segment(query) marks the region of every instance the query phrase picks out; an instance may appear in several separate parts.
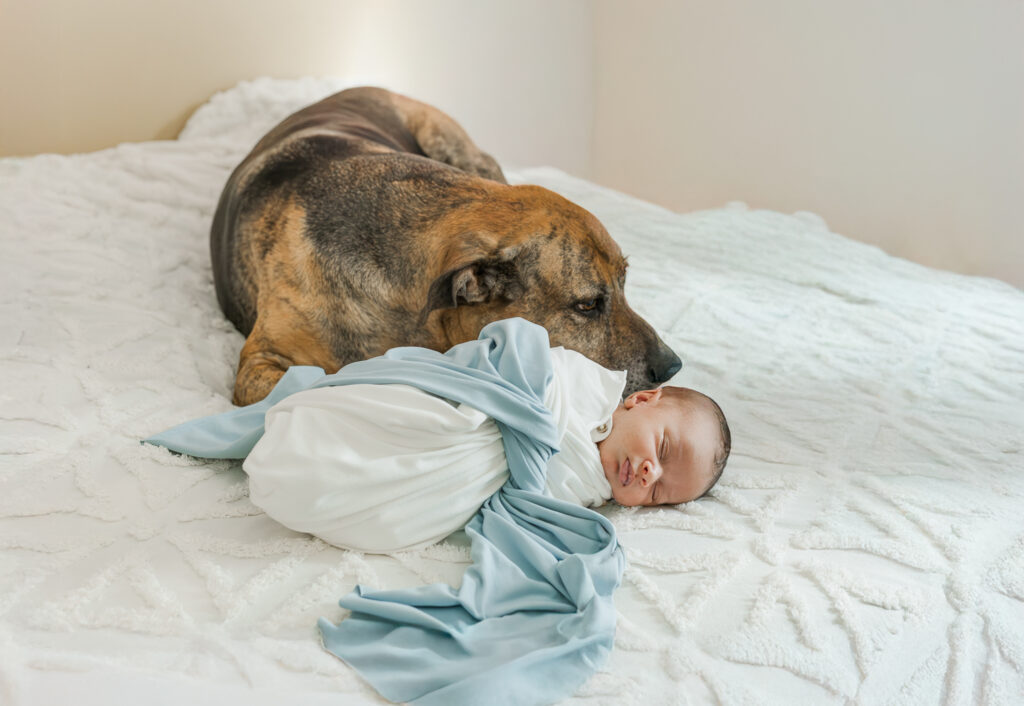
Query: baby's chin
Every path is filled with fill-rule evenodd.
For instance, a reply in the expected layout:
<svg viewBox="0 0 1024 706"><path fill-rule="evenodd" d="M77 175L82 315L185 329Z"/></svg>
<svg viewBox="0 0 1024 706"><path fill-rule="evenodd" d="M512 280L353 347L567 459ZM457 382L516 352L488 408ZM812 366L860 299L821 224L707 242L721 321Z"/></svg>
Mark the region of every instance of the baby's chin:
<svg viewBox="0 0 1024 706"><path fill-rule="evenodd" d="M612 499L620 505L628 507L637 506L643 504L635 498L630 498L629 493L621 492L626 489L621 487L617 488L613 486L612 493Z"/></svg>

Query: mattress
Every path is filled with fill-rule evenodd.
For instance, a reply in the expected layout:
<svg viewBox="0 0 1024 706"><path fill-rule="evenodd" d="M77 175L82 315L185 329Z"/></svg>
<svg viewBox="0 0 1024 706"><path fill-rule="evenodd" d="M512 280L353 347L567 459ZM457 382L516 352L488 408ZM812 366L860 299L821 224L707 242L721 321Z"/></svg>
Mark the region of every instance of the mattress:
<svg viewBox="0 0 1024 706"><path fill-rule="evenodd" d="M601 508L617 528L629 561L617 595L618 627L613 654L568 704L1020 704L1024 685L1024 293L1002 282L927 269L832 232L819 216L751 209L740 203L687 214L674 213L547 167L507 170L511 183L540 183L596 213L629 258L628 299L685 361L673 383L701 389L719 402L731 422L734 450L721 482L709 497L674 508ZM196 111L177 140L131 144L89 154L0 159L0 313L0 703L380 704L385 702L317 641L316 618L343 619L335 601L356 584L401 588L439 580L456 584L469 559L464 535L416 552L377 556L345 551L278 525L250 503L239 463L177 457L138 439L190 418L227 410L242 337L217 309L208 254L209 223L226 176L265 131L290 112L346 85L337 79L260 80L218 94Z"/></svg>

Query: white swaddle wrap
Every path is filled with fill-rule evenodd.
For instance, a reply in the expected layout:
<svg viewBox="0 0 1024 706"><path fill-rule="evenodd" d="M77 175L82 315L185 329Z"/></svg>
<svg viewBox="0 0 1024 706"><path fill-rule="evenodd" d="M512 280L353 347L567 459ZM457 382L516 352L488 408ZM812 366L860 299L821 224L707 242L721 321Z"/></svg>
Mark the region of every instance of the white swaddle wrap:
<svg viewBox="0 0 1024 706"><path fill-rule="evenodd" d="M545 404L552 412L557 424L560 440L560 451L549 461L546 482L547 489L554 497L585 506L599 506L612 496L612 492L600 462L597 443L610 433L612 413L620 402L626 379L625 371L609 371L577 352L559 347L551 350L554 378L544 397Z"/></svg>
<svg viewBox="0 0 1024 706"><path fill-rule="evenodd" d="M487 498L503 485L508 475L501 435L492 419L468 405L456 405L407 385L353 385L306 390L287 397L267 411L264 434L242 465L249 477L250 500L290 529L311 533L334 545L369 552L389 552L421 547L435 542L464 527ZM575 351L556 348L551 350L554 378L544 397L557 422L562 447L549 464L548 489L556 497L585 505L599 505L612 494L600 464L596 441L606 436L625 383L625 372L608 371Z"/></svg>

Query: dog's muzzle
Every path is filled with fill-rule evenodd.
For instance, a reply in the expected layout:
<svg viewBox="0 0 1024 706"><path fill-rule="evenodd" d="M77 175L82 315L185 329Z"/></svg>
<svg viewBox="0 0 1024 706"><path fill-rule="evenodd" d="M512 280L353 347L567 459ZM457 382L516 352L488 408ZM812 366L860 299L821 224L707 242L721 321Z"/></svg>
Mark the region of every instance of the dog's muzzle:
<svg viewBox="0 0 1024 706"><path fill-rule="evenodd" d="M649 359L649 366L648 375L653 383L658 384L668 381L682 368L682 360L663 342L659 341L658 349L655 352Z"/></svg>

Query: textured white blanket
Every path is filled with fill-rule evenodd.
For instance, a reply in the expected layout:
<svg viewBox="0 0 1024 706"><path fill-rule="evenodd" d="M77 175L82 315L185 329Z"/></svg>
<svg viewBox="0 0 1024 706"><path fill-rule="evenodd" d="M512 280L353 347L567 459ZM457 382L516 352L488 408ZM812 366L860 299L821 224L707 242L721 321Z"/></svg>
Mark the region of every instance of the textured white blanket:
<svg viewBox="0 0 1024 706"><path fill-rule="evenodd" d="M510 179L551 187L597 214L630 257L629 299L685 360L675 382L704 390L720 402L731 422L735 450L722 482L708 499L664 510L607 509L631 561L616 601L620 617L614 656L570 704L1019 704L1024 693L1024 293L1001 283L922 268L832 233L816 215L750 211L741 205L680 216L547 168L510 171ZM0 703L378 704L382 700L316 642L315 619L342 617L334 601L358 582L393 587L459 579L467 554L460 536L426 550L389 557L361 556L284 529L249 504L245 477L236 463L193 461L136 441L184 419L226 410L242 338L217 310L206 247L210 218L226 176L262 133L289 112L343 86L340 81L256 81L218 95L196 113L178 141L128 144L94 154L0 159Z"/></svg>

